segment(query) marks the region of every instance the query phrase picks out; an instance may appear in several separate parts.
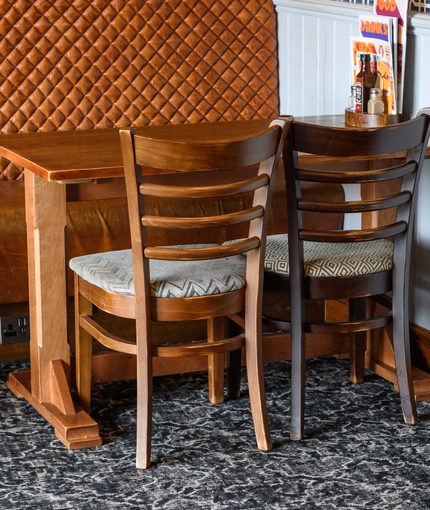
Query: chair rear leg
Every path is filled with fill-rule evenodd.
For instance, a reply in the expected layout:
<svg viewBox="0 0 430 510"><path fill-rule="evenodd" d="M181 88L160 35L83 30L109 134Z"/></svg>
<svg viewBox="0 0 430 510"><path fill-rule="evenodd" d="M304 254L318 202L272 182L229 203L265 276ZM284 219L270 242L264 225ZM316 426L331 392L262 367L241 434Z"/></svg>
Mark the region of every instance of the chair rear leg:
<svg viewBox="0 0 430 510"><path fill-rule="evenodd" d="M230 399L240 398L241 366L242 354L242 349L229 352L229 360L227 374L227 397Z"/></svg>
<svg viewBox="0 0 430 510"><path fill-rule="evenodd" d="M93 306L91 302L79 293L78 276L75 274L75 361L76 385L78 396L78 402L80 406L85 412L89 413L91 405L91 386L92 364L92 337L80 324L80 317L83 315L91 316L93 312Z"/></svg>
<svg viewBox="0 0 430 510"><path fill-rule="evenodd" d="M226 394L228 399L235 399L240 397L241 372L242 362L242 348L234 351L230 351L228 354L228 359L226 383ZM245 323L243 318L236 315L228 317L231 319L226 322L227 326L226 334L231 337L237 334L243 333L245 327Z"/></svg>
<svg viewBox="0 0 430 510"><path fill-rule="evenodd" d="M409 323L408 314L404 312L406 304L402 298L397 296L398 293L393 292L393 345L395 357L397 380L405 424L416 424L418 420L411 367L409 337Z"/></svg>
<svg viewBox="0 0 430 510"><path fill-rule="evenodd" d="M208 355L208 375L209 397L211 403L216 404L224 402L224 381L225 359L225 353ZM208 342L212 342L224 339L226 334L226 322L224 317L207 319L207 328Z"/></svg>
<svg viewBox="0 0 430 510"><path fill-rule="evenodd" d="M253 421L258 449L267 451L272 449L272 442L269 425L265 391L263 363L262 335L259 327L258 320L260 320L261 315L257 313L248 312L245 317L245 338L246 366L250 404Z"/></svg>
<svg viewBox="0 0 430 510"><path fill-rule="evenodd" d="M136 455L136 467L142 469L149 468L151 461L152 421L153 395L152 356L152 340L149 327L146 331L145 326L136 321L137 351L137 410Z"/></svg>
<svg viewBox="0 0 430 510"><path fill-rule="evenodd" d="M305 351L305 335L302 328L297 328L296 332L293 324L292 326L291 339L291 421L290 440L302 440L304 436L304 417L305 395L305 366L306 362Z"/></svg>
<svg viewBox="0 0 430 510"><path fill-rule="evenodd" d="M367 331L355 333L350 334L350 381L354 384L360 384L364 382L365 355L367 338ZM350 320L354 321L366 318L366 298L357 298L355 299L350 299L349 304L349 316Z"/></svg>

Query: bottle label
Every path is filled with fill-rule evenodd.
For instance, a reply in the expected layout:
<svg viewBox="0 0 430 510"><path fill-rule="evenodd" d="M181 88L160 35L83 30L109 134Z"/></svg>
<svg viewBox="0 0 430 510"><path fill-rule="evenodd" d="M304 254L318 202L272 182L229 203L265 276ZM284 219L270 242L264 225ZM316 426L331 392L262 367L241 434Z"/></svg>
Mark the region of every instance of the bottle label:
<svg viewBox="0 0 430 510"><path fill-rule="evenodd" d="M356 112L360 113L363 112L362 102L363 98L362 89L362 83L358 78L356 85Z"/></svg>

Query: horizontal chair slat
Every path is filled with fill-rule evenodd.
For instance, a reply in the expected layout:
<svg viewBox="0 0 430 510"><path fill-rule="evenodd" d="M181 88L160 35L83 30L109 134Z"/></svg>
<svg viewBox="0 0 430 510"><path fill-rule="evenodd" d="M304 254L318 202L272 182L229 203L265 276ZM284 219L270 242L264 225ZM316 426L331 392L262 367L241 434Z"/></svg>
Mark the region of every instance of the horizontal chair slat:
<svg viewBox="0 0 430 510"><path fill-rule="evenodd" d="M392 315L391 311L386 314L376 317L354 322L312 323L305 326L305 331L309 333L319 334L330 333L352 333L382 328L392 323Z"/></svg>
<svg viewBox="0 0 430 510"><path fill-rule="evenodd" d="M344 202L338 203L318 202L303 200L298 201L298 208L301 210L316 212L339 213L355 213L375 211L396 207L407 202L411 199L411 192L406 191L386 198L380 198L372 200L364 200Z"/></svg>
<svg viewBox="0 0 430 510"><path fill-rule="evenodd" d="M116 350L128 354L136 355L136 344L135 342L120 338L111 334L99 324L90 317L88 316L80 316L80 325L98 341L107 348Z"/></svg>
<svg viewBox="0 0 430 510"><path fill-rule="evenodd" d="M343 172L337 171L325 171L321 169L315 170L301 168L297 169L297 178L300 180L314 182L349 183L364 182L377 182L389 180L404 176L415 171L417 166L415 161L411 161L395 167L375 170L355 171L347 171Z"/></svg>
<svg viewBox="0 0 430 510"><path fill-rule="evenodd" d="M236 255L257 248L260 241L256 236L245 240L240 240L231 244L200 248L183 248L161 247L149 247L145 248L145 255L148 259L169 260L180 260L184 261L199 260L205 260L217 258L222 258Z"/></svg>
<svg viewBox="0 0 430 510"><path fill-rule="evenodd" d="M248 222L252 220L263 216L264 212L264 208L261 206L254 206L243 211L231 213L227 215L204 217L189 217L185 218L181 217L171 217L147 215L143 215L141 219L142 225L147 227L170 228L191 229L221 227L228 225L234 225Z"/></svg>
<svg viewBox="0 0 430 510"><path fill-rule="evenodd" d="M176 197L190 199L195 199L210 198L215 196L224 197L244 193L255 190L266 185L270 178L265 174L261 174L245 180L217 186L172 186L155 183L147 183L141 184L139 190L141 195L148 196L153 196L167 198L174 198Z"/></svg>
<svg viewBox="0 0 430 510"><path fill-rule="evenodd" d="M157 346L153 346L152 351L153 356L162 357L184 357L201 356L232 351L240 349L244 346L245 342L244 335L242 334L231 338L213 342L197 342L193 344L188 343L185 347L180 345Z"/></svg>
<svg viewBox="0 0 430 510"><path fill-rule="evenodd" d="M407 227L406 223L401 221L382 227L371 229L356 230L334 231L326 231L306 230L304 229L300 230L299 237L302 240L317 242L343 243L369 241L381 239L397 235L405 231Z"/></svg>

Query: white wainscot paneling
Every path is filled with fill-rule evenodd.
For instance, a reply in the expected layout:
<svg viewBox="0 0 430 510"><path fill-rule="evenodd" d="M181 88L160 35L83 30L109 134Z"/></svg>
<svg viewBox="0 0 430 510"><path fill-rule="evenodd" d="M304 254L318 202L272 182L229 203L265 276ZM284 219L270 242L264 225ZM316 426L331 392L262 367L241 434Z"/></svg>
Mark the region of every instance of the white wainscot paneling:
<svg viewBox="0 0 430 510"><path fill-rule="evenodd" d="M372 14L373 7L360 4L352 4L330 0L273 0L277 12L278 24L280 99L280 114L298 116L336 114L343 114L346 107L352 79L350 48L350 35L359 36L358 18L360 14ZM409 18L406 64L405 96L403 111L405 117L413 116L423 106L430 105L430 14L410 13Z"/></svg>
<svg viewBox="0 0 430 510"><path fill-rule="evenodd" d="M358 34L358 15L371 12L372 8L367 6L322 0L273 0L277 12L278 24L280 97L280 110L283 115L291 114L296 116L338 114L344 113L349 95L352 78L349 36Z"/></svg>

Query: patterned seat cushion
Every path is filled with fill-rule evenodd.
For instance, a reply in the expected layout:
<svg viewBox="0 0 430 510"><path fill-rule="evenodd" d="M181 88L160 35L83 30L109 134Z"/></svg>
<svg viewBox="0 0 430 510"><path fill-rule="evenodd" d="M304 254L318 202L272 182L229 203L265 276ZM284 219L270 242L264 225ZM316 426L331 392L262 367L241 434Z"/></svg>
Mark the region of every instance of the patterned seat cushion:
<svg viewBox="0 0 430 510"><path fill-rule="evenodd" d="M353 243L332 243L304 242L305 276L320 277L353 276L370 274L391 269L393 265L393 243L386 240L378 240L369 242ZM265 260L265 271L270 273L289 274L288 239L288 234L281 234L267 237Z"/></svg>
<svg viewBox="0 0 430 510"><path fill-rule="evenodd" d="M245 287L245 274L246 262L244 256L239 255L215 260L197 261L187 261L183 262L150 260L151 282L151 296L159 298L180 298L213 295L237 290ZM131 250L120 250L77 257L72 259L69 264L72 270L85 280L105 290L124 295L134 295L134 279L133 275Z"/></svg>

